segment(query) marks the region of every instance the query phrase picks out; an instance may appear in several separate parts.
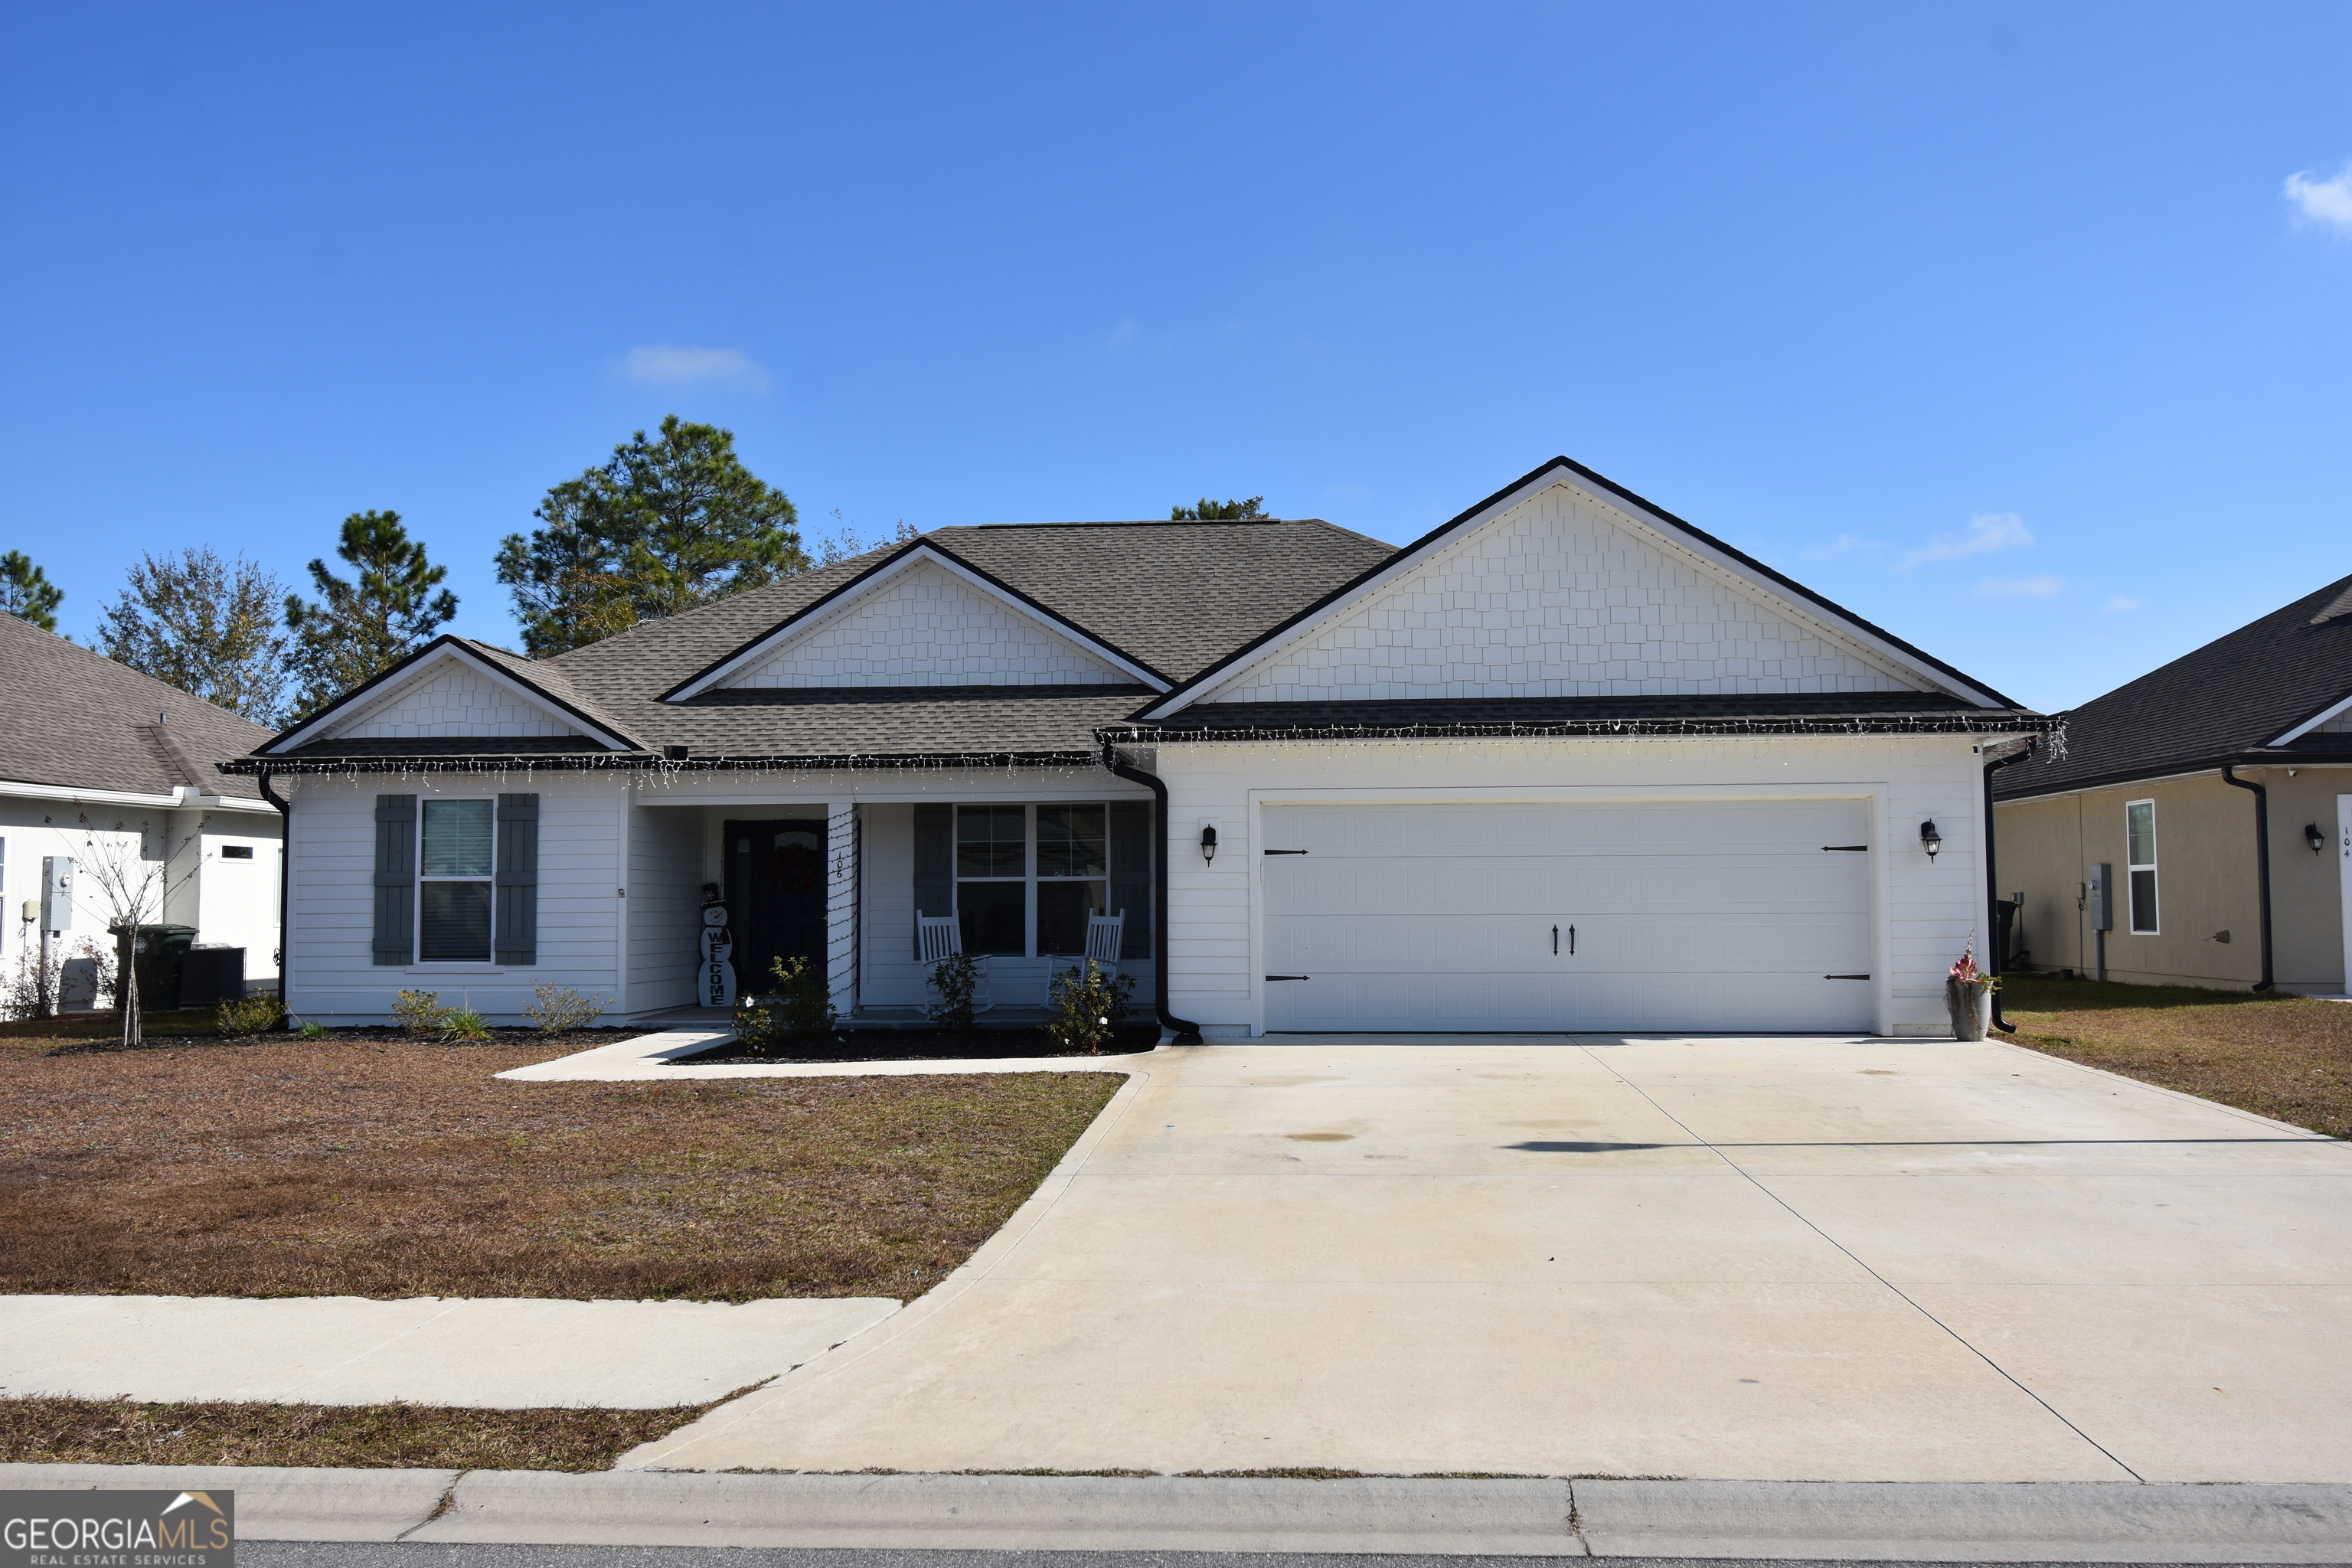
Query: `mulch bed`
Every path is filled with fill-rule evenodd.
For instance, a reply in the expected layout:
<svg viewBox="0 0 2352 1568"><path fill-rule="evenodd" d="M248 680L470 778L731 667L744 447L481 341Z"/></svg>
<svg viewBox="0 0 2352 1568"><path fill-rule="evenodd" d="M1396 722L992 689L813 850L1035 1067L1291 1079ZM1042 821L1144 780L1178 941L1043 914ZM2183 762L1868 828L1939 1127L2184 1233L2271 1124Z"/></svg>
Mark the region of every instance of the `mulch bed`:
<svg viewBox="0 0 2352 1568"><path fill-rule="evenodd" d="M117 1037L70 1040L49 1047L44 1055L60 1056L133 1050L298 1044L317 1047L343 1044L429 1044L455 1047L504 1044L523 1046L554 1054L569 1054L647 1033L644 1028L603 1026L552 1033L529 1027L499 1027L489 1030L489 1038L478 1040L422 1036L394 1026L354 1026L328 1028L324 1035L305 1037L284 1030L249 1036L165 1034L146 1036L139 1044L125 1047Z"/></svg>
<svg viewBox="0 0 2352 1568"><path fill-rule="evenodd" d="M352 1406L229 1403L163 1404L37 1397L0 1399L0 1463L48 1463L530 1469L584 1471L607 1469L620 1454L699 1418L712 1405L656 1409L554 1408L497 1410L402 1405Z"/></svg>
<svg viewBox="0 0 2352 1568"><path fill-rule="evenodd" d="M676 1066L740 1063L799 1065L877 1061L986 1059L1121 1055L1150 1050L1157 1045L1160 1032L1156 1025L1119 1028L1098 1054L1068 1050L1055 1044L1041 1027L954 1030L937 1028L903 1029L864 1028L842 1031L822 1045L794 1045L774 1052L751 1051L732 1043L671 1061Z"/></svg>
<svg viewBox="0 0 2352 1568"><path fill-rule="evenodd" d="M2017 976L2004 981L2004 1014L2018 1028L2014 1043L2337 1137L2352 1139L2352 1004L2295 997Z"/></svg>
<svg viewBox="0 0 2352 1568"><path fill-rule="evenodd" d="M1116 1071L607 1084L505 1082L490 1075L563 1053L541 1040L453 1046L409 1041L299 1040L278 1037L236 1044L0 1058L0 1291L193 1294L751 1299L773 1296L916 1296L968 1257L1042 1181L1124 1080Z"/></svg>

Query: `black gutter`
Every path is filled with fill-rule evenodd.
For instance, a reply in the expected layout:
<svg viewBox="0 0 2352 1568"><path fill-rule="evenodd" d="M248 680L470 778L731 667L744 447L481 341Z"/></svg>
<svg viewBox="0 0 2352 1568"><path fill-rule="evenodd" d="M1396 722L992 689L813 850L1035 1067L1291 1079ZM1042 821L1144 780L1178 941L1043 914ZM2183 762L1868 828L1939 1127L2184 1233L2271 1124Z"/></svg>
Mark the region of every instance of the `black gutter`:
<svg viewBox="0 0 2352 1568"><path fill-rule="evenodd" d="M2003 957L2000 926L1995 909L2000 900L1995 846L1993 773L2031 752L2034 746L2030 742L2025 748L1985 763L1982 779L1982 839L1988 894L1988 927L1987 963L1981 966L1988 976L1997 981L2000 974ZM2015 1026L2004 1018L2000 987L1996 984L1990 989L1991 1026L2005 1033L2015 1033Z"/></svg>
<svg viewBox="0 0 2352 1568"><path fill-rule="evenodd" d="M2001 804L2018 804L2119 787L2188 778L2233 765L2274 766L2340 766L2352 762L2352 748L2336 747L2305 749L2299 745L2279 748L2259 747L2200 757L2156 762L2066 780L2025 793L2011 793L2000 795Z"/></svg>
<svg viewBox="0 0 2352 1568"><path fill-rule="evenodd" d="M2271 883L2268 847L2267 791L2264 785L2236 777L2232 764L2224 764L2220 773L2224 783L2252 792L2255 797L2255 818L2259 908L2258 914L2261 962L2261 979L2252 988L2255 993L2267 993L2274 988Z"/></svg>
<svg viewBox="0 0 2352 1568"><path fill-rule="evenodd" d="M1154 857L1154 1011L1162 1028L1173 1034L1177 1044L1202 1044L1199 1024L1174 1016L1169 1005L1168 917L1169 911L1170 805L1166 784L1155 774L1121 763L1112 742L1107 739L1102 742L1100 762L1115 776L1148 786L1155 796L1154 817L1158 847Z"/></svg>
<svg viewBox="0 0 2352 1568"><path fill-rule="evenodd" d="M1217 726L1173 722L1120 724L1097 730L1097 738L1132 745L1466 739L1540 739L1631 736L1822 736L1880 734L2047 733L2063 729L2063 720L2035 714L1977 710L1922 715L1847 715L1717 718L1609 719L1382 725Z"/></svg>
<svg viewBox="0 0 2352 1568"><path fill-rule="evenodd" d="M261 770L257 775L260 793L281 814L281 830L278 942L278 959L280 973L281 1029L291 1030L296 1026L288 1006L290 945L290 931L287 918L289 907L289 879L290 872L290 799L278 796L272 788L268 770Z"/></svg>

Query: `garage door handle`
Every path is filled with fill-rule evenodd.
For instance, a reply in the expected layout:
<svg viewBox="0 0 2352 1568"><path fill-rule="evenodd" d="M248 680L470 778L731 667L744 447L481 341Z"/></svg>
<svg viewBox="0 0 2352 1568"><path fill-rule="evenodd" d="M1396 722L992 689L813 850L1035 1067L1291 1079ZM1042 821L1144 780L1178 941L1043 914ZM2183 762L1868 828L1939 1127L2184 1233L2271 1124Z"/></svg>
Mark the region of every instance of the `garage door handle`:
<svg viewBox="0 0 2352 1568"><path fill-rule="evenodd" d="M1823 978L1829 980L1852 980L1867 981L1872 977L1866 973L1851 973L1847 974L1825 974Z"/></svg>
<svg viewBox="0 0 2352 1568"><path fill-rule="evenodd" d="M1865 845L1846 845L1844 846L1824 846L1821 847L1825 852L1866 852L1869 847Z"/></svg>
<svg viewBox="0 0 2352 1568"><path fill-rule="evenodd" d="M1263 850L1263 854L1269 857L1281 856L1307 855L1309 851L1303 849L1269 849Z"/></svg>
<svg viewBox="0 0 2352 1568"><path fill-rule="evenodd" d="M1306 981L1310 980L1311 976L1301 974L1270 974L1263 976L1266 982L1297 981Z"/></svg>

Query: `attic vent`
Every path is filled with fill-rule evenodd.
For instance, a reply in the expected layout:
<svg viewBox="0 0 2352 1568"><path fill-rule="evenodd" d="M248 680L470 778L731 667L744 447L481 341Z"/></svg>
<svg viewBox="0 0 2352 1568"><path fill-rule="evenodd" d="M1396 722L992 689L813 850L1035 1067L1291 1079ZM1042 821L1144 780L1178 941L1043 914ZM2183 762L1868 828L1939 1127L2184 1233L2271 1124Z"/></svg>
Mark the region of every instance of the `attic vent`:
<svg viewBox="0 0 2352 1568"><path fill-rule="evenodd" d="M2352 614L2352 587L2347 587L2325 606L2312 618L2309 624L2316 626Z"/></svg>

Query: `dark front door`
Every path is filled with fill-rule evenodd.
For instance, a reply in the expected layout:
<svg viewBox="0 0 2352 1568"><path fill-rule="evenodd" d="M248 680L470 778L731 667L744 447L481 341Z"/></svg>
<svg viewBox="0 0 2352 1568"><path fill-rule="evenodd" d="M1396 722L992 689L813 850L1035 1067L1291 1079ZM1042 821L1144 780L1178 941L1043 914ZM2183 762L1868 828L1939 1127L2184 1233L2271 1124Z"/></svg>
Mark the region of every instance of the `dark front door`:
<svg viewBox="0 0 2352 1568"><path fill-rule="evenodd" d="M727 898L736 943L733 955L739 995L773 992L772 962L804 956L822 968L825 959L825 822L822 817L726 822L728 884Z"/></svg>

